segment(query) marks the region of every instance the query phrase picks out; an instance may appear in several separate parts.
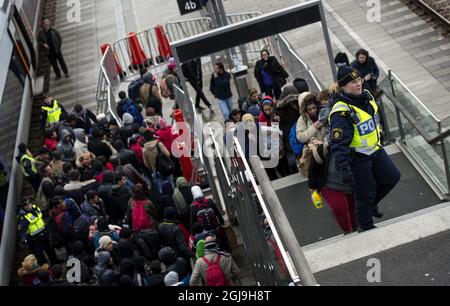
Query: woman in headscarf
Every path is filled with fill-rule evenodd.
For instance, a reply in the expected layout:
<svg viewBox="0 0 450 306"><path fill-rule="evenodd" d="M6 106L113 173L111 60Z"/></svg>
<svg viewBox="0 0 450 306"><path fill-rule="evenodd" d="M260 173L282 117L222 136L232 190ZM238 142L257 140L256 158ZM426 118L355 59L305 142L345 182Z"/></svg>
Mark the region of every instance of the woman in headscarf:
<svg viewBox="0 0 450 306"><path fill-rule="evenodd" d="M281 89L287 82L286 80L289 76L285 69L281 65L277 59L273 56L271 56L268 50L265 49L261 51L261 59L257 61L255 66L254 75L260 87L262 93L278 100L281 95Z"/></svg>

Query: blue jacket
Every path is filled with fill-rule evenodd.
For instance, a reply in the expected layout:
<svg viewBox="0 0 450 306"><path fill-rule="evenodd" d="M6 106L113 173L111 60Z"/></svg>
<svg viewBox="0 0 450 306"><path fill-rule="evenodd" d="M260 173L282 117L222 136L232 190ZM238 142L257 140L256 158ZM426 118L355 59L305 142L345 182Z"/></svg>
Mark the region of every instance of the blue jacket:
<svg viewBox="0 0 450 306"><path fill-rule="evenodd" d="M353 175L351 168L351 150L350 145L353 140L354 132L354 126L352 121L348 112L336 112L331 117L330 123L331 135L331 148L335 159L336 169L344 178L348 178ZM360 96L354 96L347 94L341 93L334 95L331 99L331 103L330 108L332 109L335 104L339 101L345 102L350 105L353 105L374 116L375 111L369 102L371 97L366 91ZM339 131L340 133L335 134L334 131Z"/></svg>

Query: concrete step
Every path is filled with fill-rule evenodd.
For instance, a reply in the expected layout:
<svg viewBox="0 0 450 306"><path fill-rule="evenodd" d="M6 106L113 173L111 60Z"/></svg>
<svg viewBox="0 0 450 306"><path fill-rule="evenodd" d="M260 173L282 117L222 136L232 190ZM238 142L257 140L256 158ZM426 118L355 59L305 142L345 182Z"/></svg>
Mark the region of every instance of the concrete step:
<svg viewBox="0 0 450 306"><path fill-rule="evenodd" d="M303 247L304 253L313 272L315 273L329 269L369 256L422 239L450 230L450 203L446 203L435 206L377 224L377 229L358 234L356 233L345 236L338 236Z"/></svg>

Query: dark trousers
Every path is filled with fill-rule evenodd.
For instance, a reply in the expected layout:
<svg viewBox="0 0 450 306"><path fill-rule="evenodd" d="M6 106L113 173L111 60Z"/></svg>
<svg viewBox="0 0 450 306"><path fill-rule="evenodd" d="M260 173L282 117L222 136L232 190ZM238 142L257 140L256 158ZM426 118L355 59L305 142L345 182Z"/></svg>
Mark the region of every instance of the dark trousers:
<svg viewBox="0 0 450 306"><path fill-rule="evenodd" d="M58 78L61 77L61 72L59 66L60 64L62 71L67 75L68 74L68 70L65 61L61 52L60 52L56 54L52 53L49 54L49 60L51 64L53 67L55 74ZM59 64L58 66L58 61L59 63Z"/></svg>
<svg viewBox="0 0 450 306"><path fill-rule="evenodd" d="M28 238L28 246L30 250L35 256L40 266L44 264L49 262L48 261L44 254L44 250L48 257L51 262L50 264L52 265L57 263L57 258L55 252L53 248L50 244L48 237L45 233L42 233Z"/></svg>
<svg viewBox="0 0 450 306"><path fill-rule="evenodd" d="M193 82L190 82L191 86L193 87L196 92L196 101L195 105L198 109L200 106L200 101L204 101L202 102L208 107L212 106L206 97L202 89L202 86Z"/></svg>
<svg viewBox="0 0 450 306"><path fill-rule="evenodd" d="M277 100L280 98L282 92L280 87L276 86L278 85L273 84L272 86L264 86L264 90L263 90L266 96L269 96Z"/></svg>
<svg viewBox="0 0 450 306"><path fill-rule="evenodd" d="M353 185L356 201L356 214L358 225L362 231L374 228L373 219L373 212L379 203L395 186L399 182L401 175L399 171L385 151L382 149L370 156L364 156L360 155L356 156L352 159L352 169L356 183Z"/></svg>

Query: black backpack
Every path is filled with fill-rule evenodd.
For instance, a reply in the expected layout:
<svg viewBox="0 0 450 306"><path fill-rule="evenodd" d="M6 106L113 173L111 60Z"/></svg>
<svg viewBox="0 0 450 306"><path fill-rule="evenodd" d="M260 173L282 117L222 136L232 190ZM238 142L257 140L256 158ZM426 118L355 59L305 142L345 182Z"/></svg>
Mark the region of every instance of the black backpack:
<svg viewBox="0 0 450 306"><path fill-rule="evenodd" d="M171 159L171 158L165 155L162 151L160 147L160 143L158 142L156 146L158 151L158 154L156 160L156 169L163 177L167 177L173 174L175 169L175 167L174 163Z"/></svg>
<svg viewBox="0 0 450 306"><path fill-rule="evenodd" d="M146 229L148 230L144 230L139 233L139 238L141 238L145 243L149 249L151 253L153 258L156 259L158 258L158 253L161 247L161 237L159 232L153 229Z"/></svg>
<svg viewBox="0 0 450 306"><path fill-rule="evenodd" d="M78 239L84 241L88 239L89 233L89 227L91 224L91 217L85 214L83 214L75 220L73 224L73 228L74 236Z"/></svg>
<svg viewBox="0 0 450 306"><path fill-rule="evenodd" d="M141 87L144 83L142 79L140 77L139 79L132 81L129 85L128 90L128 94L129 98L136 102L137 101L141 100L140 93L140 89Z"/></svg>

